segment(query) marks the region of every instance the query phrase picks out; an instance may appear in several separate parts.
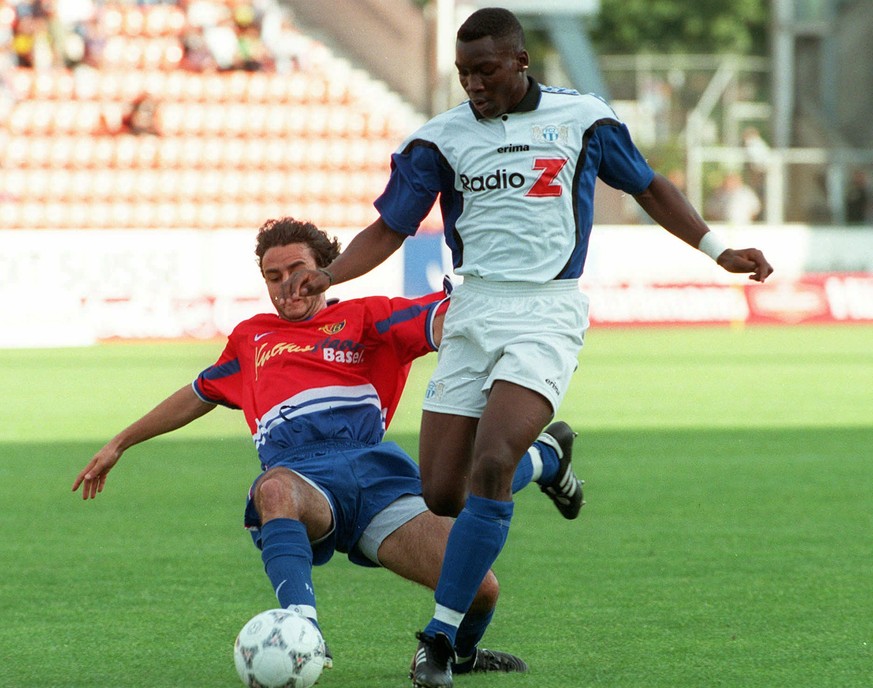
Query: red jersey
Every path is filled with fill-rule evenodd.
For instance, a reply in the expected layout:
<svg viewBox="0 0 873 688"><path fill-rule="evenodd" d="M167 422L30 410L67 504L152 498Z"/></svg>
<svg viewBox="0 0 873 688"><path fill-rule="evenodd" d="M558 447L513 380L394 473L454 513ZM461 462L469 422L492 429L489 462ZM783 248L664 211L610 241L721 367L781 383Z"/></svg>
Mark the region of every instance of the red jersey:
<svg viewBox="0 0 873 688"><path fill-rule="evenodd" d="M412 360L436 349L432 333L432 321L444 299L444 293L434 293L417 299L369 297L330 304L309 320L292 322L273 314L259 314L234 327L219 361L202 372L192 385L202 400L243 410L263 464L267 467L290 449L331 440L340 440L373 444L380 442L400 400Z"/></svg>

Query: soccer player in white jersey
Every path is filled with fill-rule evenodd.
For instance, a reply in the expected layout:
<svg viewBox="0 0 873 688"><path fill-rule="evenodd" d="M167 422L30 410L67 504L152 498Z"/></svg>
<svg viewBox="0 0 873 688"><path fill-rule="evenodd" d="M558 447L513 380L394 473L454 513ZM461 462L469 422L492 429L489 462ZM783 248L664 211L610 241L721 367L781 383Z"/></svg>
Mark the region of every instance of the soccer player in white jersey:
<svg viewBox="0 0 873 688"><path fill-rule="evenodd" d="M510 486L516 463L553 416L567 391L588 323L588 302L576 284L584 266L593 219L593 198L596 178L631 195L656 222L685 243L706 253L724 269L763 283L773 269L758 248L731 249L718 239L675 185L651 169L610 106L598 97L539 85L525 73L529 64L522 27L511 11L490 7L474 12L457 31L456 68L469 100L431 119L403 143L392 157L392 171L386 189L375 204L381 216L352 240L347 248L324 272L300 272L287 281L285 295L310 294L363 274L399 249L406 237L414 234L439 197L446 241L452 253L455 273L465 278L455 292L446 318L438 362L424 400L419 455L425 501L437 513L456 516L435 596L436 613L421 633L411 678L417 688L452 687L451 644L477 586L503 547L513 510ZM570 473L559 476L548 492L555 500L572 500L581 486Z"/></svg>
<svg viewBox="0 0 873 688"><path fill-rule="evenodd" d="M256 315L236 325L218 360L102 447L74 479L73 491L81 487L83 499L92 499L102 492L109 474L129 447L183 426L222 405L243 411L256 447L261 471L251 488L244 517L281 607L296 609L318 626L311 566L325 564L337 550L359 566L383 566L409 580L435 589L452 521L431 513L423 503L418 466L396 443L384 441L384 432L399 402L412 360L434 350L439 343L446 298L444 293L432 293L416 299L368 297L339 302L327 301L322 293L279 303L280 285L295 269L324 267L339 254L339 244L310 223L283 218L266 222L258 234L255 254L276 312ZM489 571L476 587L475 600L455 641L455 673L527 671L525 662L511 654L477 647L490 622L499 591L496 578ZM536 440L513 479L513 491L535 481L546 488L570 463L574 434L565 423L557 422ZM566 504L557 503L565 519L576 515Z"/></svg>

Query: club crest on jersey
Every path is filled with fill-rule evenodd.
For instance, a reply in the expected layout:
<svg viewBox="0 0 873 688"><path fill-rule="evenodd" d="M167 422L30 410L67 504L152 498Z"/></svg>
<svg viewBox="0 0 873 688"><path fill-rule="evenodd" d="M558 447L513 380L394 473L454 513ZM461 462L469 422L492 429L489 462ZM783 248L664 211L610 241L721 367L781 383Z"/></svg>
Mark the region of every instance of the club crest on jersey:
<svg viewBox="0 0 873 688"><path fill-rule="evenodd" d="M532 133L532 138L534 142L556 143L567 143L569 136L569 127L565 125L552 125L540 126L536 125L531 127Z"/></svg>
<svg viewBox="0 0 873 688"><path fill-rule="evenodd" d="M346 325L346 320L336 323L325 325L318 329L325 334L330 335L336 334L342 330Z"/></svg>

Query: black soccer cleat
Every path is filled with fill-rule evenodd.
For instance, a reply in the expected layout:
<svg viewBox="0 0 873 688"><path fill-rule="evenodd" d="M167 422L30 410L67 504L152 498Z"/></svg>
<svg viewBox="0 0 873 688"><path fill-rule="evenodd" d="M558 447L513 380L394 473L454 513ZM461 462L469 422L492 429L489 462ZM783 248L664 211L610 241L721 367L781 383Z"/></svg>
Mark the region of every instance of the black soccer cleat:
<svg viewBox="0 0 873 688"><path fill-rule="evenodd" d="M529 668L526 662L520 658L509 653L477 648L475 654L470 658L461 662L456 662L453 666L453 673L458 674L492 672L515 673L523 673L528 672Z"/></svg>
<svg viewBox="0 0 873 688"><path fill-rule="evenodd" d="M325 641L324 646L324 660L323 669L333 669L333 657L329 647Z"/></svg>
<svg viewBox="0 0 873 688"><path fill-rule="evenodd" d="M456 658L451 641L444 633L437 633L433 638L426 636L420 632L415 635L419 642L418 647L412 661L410 676L413 688L452 688L453 684L452 673L452 664Z"/></svg>
<svg viewBox="0 0 873 688"><path fill-rule="evenodd" d="M583 496L583 481L577 478L572 468L572 453L574 440L577 435L568 424L562 421L557 421L547 427L536 440L547 444L556 450L559 460L559 466L557 474L553 482L548 485L540 485L540 489L551 499L564 518L571 520L576 518L585 502Z"/></svg>

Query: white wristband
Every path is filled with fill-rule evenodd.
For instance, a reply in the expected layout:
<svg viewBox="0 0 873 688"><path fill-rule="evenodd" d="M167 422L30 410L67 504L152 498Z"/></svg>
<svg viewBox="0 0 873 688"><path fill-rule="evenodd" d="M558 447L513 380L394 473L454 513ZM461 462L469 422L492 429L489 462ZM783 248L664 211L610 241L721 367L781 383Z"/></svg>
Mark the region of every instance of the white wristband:
<svg viewBox="0 0 873 688"><path fill-rule="evenodd" d="M712 260L717 261L718 257L730 247L713 231L708 231L701 239L698 246L698 250L709 256Z"/></svg>

